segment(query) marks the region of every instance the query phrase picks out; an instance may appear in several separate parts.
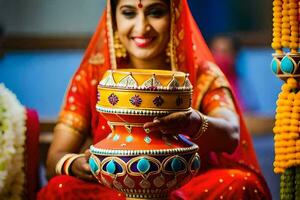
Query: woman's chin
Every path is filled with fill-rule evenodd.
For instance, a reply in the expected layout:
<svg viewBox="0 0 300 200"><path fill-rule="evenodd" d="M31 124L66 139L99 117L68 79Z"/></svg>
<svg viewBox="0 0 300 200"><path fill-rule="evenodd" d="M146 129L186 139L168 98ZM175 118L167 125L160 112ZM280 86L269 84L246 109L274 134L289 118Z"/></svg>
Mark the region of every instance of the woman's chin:
<svg viewBox="0 0 300 200"><path fill-rule="evenodd" d="M163 52L160 51L162 50L155 48L147 48L143 49L139 48L136 48L133 52L133 54L132 54L135 58L143 60L152 60L159 57Z"/></svg>

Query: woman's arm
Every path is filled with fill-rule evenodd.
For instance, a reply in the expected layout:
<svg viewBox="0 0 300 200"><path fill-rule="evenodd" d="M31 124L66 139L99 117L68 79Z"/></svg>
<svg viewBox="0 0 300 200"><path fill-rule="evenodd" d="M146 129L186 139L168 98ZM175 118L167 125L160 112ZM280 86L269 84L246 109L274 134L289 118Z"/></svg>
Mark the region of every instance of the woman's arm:
<svg viewBox="0 0 300 200"><path fill-rule="evenodd" d="M48 179L56 175L55 169L58 162L62 157L69 153L77 153L79 152L84 141L85 137L77 131L70 127L62 123L58 123L54 131L54 137L48 152L47 161L47 173ZM79 157L73 161L69 170L71 174L77 177L90 181L94 180L90 171L88 163L87 157Z"/></svg>
<svg viewBox="0 0 300 200"><path fill-rule="evenodd" d="M208 129L195 141L199 146L201 153L205 154L211 151L218 152L225 152L230 154L234 152L239 143L240 134L239 131L240 127L239 126L239 118L236 113L229 109L225 107L218 107L210 112L207 116L208 122ZM192 140L194 135L191 135Z"/></svg>

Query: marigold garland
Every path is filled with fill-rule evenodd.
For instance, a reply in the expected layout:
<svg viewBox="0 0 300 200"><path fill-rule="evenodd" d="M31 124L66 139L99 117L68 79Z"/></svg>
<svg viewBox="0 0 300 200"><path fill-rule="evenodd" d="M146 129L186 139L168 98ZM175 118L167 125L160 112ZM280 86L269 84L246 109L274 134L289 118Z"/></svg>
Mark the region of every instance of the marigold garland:
<svg viewBox="0 0 300 200"><path fill-rule="evenodd" d="M274 58L272 62L272 71L280 78L287 82L282 87L276 103L277 104L275 120L276 118L275 126L273 130L274 134L274 146L275 150L274 173L281 173L281 182L280 199L300 199L300 124L300 86L299 82L300 74L300 54L299 50L300 44L300 0L273 0L273 38L271 46L275 51Z"/></svg>
<svg viewBox="0 0 300 200"><path fill-rule="evenodd" d="M26 129L25 125L26 117L26 113L25 109L19 102L13 93L12 93L2 84L0 84L0 151L0 195L1 199L10 200L17 200L22 199L24 183L25 179L24 176L24 153L25 133Z"/></svg>
<svg viewBox="0 0 300 200"><path fill-rule="evenodd" d="M297 82L294 78L289 78L286 83L282 86L282 90L278 97L277 104L276 114L275 119L276 119L275 126L273 130L275 134L274 138L275 144L275 154L274 169L275 173L283 173L288 168L296 166L300 163L300 156L296 153L300 153L298 143L300 144L300 139L299 135L300 131L299 127L300 117L300 106L298 106L298 102L300 102L300 93Z"/></svg>
<svg viewBox="0 0 300 200"><path fill-rule="evenodd" d="M275 49L278 53L281 52L282 45L281 42L281 32L282 14L282 1L280 0L274 0L273 3L273 37L272 48Z"/></svg>

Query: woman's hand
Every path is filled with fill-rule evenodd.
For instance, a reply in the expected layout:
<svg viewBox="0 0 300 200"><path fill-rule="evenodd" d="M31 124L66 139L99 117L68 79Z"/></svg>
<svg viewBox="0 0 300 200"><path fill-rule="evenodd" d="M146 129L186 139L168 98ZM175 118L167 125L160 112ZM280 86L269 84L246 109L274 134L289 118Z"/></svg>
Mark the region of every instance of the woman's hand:
<svg viewBox="0 0 300 200"><path fill-rule="evenodd" d="M159 118L155 118L153 122L149 122L144 124L144 129L148 129L150 133L151 132L155 132L159 131L164 134L183 134L191 136L198 131L200 127L202 122L200 117L193 108L191 110L184 112L179 112L173 113L164 117Z"/></svg>
<svg viewBox="0 0 300 200"><path fill-rule="evenodd" d="M84 157L80 157L75 160L71 165L71 169L70 171L72 175L81 179L88 181L96 181L96 180L92 174L90 168L89 164L88 163L89 158L91 154L90 154L89 150L87 150L85 151L85 155Z"/></svg>

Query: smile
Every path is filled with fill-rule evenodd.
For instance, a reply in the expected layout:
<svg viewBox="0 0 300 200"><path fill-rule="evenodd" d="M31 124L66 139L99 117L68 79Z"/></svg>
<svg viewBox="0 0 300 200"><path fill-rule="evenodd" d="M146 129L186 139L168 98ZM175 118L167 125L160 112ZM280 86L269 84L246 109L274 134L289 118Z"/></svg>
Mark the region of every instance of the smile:
<svg viewBox="0 0 300 200"><path fill-rule="evenodd" d="M141 48L145 48L149 46L155 38L153 37L134 37L132 38L136 46L137 46Z"/></svg>

